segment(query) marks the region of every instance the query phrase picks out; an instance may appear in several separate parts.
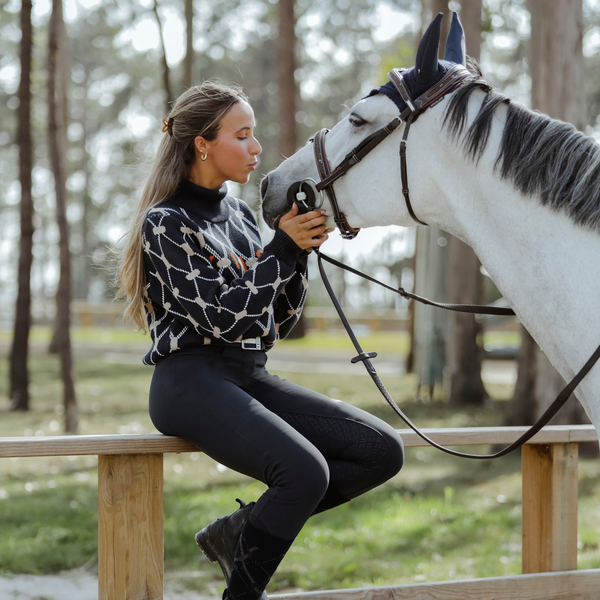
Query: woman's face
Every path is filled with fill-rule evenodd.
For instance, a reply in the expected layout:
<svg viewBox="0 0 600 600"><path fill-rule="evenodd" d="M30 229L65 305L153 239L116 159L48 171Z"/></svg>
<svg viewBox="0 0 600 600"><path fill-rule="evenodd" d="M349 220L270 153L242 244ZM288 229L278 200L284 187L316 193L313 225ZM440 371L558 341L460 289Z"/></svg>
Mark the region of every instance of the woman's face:
<svg viewBox="0 0 600 600"><path fill-rule="evenodd" d="M263 149L253 134L255 125L254 112L248 103L241 101L237 101L221 121L221 125L216 138L212 141L207 141L199 135L195 140L197 152L194 171L202 174L201 178L204 182L204 187L217 188L228 180L242 184L247 182L252 171L254 171L258 163L257 157ZM206 160L201 162L199 153L206 154Z"/></svg>

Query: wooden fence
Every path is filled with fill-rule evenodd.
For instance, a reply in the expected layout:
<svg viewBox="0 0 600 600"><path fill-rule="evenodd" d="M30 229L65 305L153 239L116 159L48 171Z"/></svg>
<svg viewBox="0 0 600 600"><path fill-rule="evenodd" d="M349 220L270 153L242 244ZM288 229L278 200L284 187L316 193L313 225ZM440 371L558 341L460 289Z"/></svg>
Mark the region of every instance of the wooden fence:
<svg viewBox="0 0 600 600"><path fill-rule="evenodd" d="M71 303L72 316L74 324L85 327L96 326L118 326L122 325L123 304L114 302L93 304L76 300ZM407 311L400 313L393 309L344 307L347 315L355 324L367 325L372 331L404 331L408 329L409 324ZM337 312L333 306L322 307L306 306L303 311L309 327L322 331L332 328L341 328ZM49 319L41 316L41 310L35 322L43 322Z"/></svg>
<svg viewBox="0 0 600 600"><path fill-rule="evenodd" d="M554 426L543 429L524 447L522 457L523 495L522 576L315 592L277 596L291 600L495 600L597 600L600 596L600 569L577 571L577 552L578 446L579 442L598 441L593 426ZM159 435L102 435L94 436L22 437L0 438L0 458L78 455L98 455L98 556L99 600L163 600L163 454L198 451L195 447L181 439ZM431 429L425 430L435 441L445 445L483 445L512 443L526 428L492 428ZM401 430L405 447L427 445L411 431Z"/></svg>

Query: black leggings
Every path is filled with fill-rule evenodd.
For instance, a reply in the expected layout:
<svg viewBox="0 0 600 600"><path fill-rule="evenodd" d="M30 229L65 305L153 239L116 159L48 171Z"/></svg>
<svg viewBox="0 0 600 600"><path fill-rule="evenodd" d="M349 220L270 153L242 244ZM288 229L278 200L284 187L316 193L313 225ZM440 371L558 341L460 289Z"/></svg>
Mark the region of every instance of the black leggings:
<svg viewBox="0 0 600 600"><path fill-rule="evenodd" d="M150 416L156 428L164 434L178 436L191 442L213 459L234 470L266 483L269 488L257 502L250 517L252 524L271 535L292 541L310 516L347 501L387 481L399 471L403 463L403 445L400 437L392 427L368 413L338 400L334 400L268 373L265 368L267 357L265 352L222 346L210 346L175 353L156 365L150 390Z"/></svg>

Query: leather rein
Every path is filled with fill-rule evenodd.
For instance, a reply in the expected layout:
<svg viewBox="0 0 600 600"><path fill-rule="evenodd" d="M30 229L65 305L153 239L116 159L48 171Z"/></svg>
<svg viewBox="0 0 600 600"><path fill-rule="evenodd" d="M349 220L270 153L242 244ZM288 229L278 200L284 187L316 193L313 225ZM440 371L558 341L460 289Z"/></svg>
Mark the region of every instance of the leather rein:
<svg viewBox="0 0 600 600"><path fill-rule="evenodd" d="M382 128L367 137L347 155L335 169L330 169L325 149L325 136L329 130L323 129L316 133L313 139L316 163L321 181L314 187L322 194L325 190L331 205L335 223L344 239L354 239L360 230L350 226L344 213L340 210L332 184L344 175L404 122L405 128L400 145L400 158L402 190L408 212L417 223L428 225L417 217L410 202L406 161L407 138L412 123L418 115L439 101L470 74L464 67L458 65L451 68L438 83L413 101L403 78L401 69L393 69L388 76L406 104L406 109ZM358 354L351 362L362 362L382 395L399 417L420 437L434 447L453 456L474 459L487 459L501 457L520 447L542 429L564 404L582 380L600 358L600 345L576 375L565 387L532 427L515 441L496 453L483 455L458 452L437 443L419 430L397 405L385 387L370 359L377 357L377 352L365 352L358 341L337 299L324 269L323 260L384 287L408 299L448 310L480 314L515 315L512 309L489 306L451 304L438 303L409 292L400 287L396 289L381 282L322 253L316 248L319 269L323 282L335 308Z"/></svg>

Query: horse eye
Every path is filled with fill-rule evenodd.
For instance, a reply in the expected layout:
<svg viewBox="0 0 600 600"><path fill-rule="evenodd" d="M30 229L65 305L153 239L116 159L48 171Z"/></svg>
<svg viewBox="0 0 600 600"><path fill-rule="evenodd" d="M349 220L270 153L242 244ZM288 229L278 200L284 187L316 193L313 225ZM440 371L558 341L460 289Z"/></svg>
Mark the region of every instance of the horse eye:
<svg viewBox="0 0 600 600"><path fill-rule="evenodd" d="M359 116L353 113L349 116L349 120L352 125L356 127L360 127L366 124L368 122Z"/></svg>

